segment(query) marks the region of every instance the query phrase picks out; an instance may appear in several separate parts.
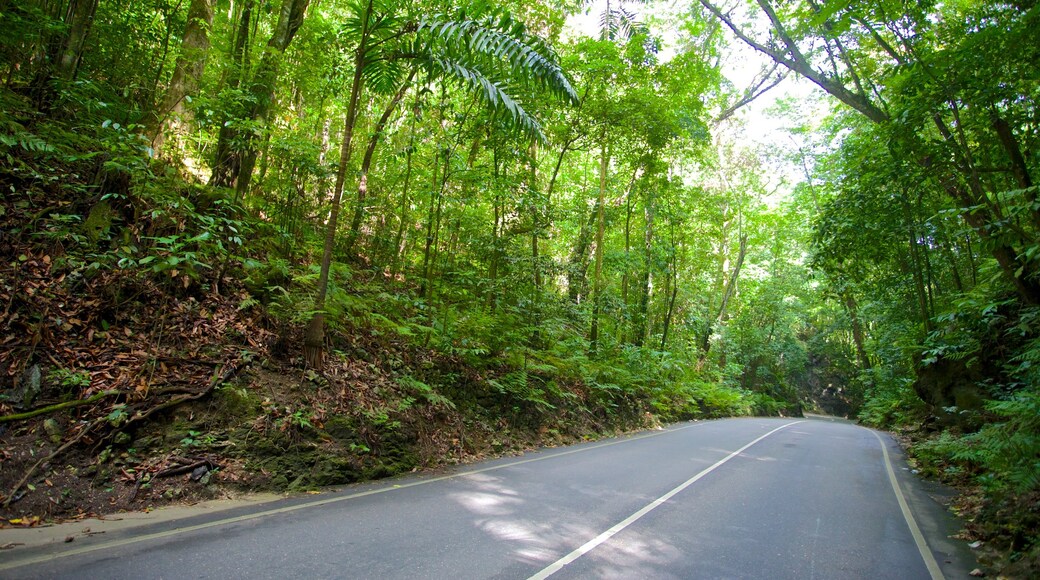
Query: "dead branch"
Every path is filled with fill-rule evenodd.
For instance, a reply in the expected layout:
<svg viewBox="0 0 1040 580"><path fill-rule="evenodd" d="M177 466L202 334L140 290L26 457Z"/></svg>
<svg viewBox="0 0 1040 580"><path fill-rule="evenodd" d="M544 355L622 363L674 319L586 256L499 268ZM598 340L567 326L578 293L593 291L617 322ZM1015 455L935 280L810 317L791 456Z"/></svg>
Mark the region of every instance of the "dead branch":
<svg viewBox="0 0 1040 580"><path fill-rule="evenodd" d="M94 395L86 399L74 400L35 409L26 412L0 416L0 423L23 420L65 409L94 403L106 397L114 395L123 394L119 391L113 390L109 390Z"/></svg>

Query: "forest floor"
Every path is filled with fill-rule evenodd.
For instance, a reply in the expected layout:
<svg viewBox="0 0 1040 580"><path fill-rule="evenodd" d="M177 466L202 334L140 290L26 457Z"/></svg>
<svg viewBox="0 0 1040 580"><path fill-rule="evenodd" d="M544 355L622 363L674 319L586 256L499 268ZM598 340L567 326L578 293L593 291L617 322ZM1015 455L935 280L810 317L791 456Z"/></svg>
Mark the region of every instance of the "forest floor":
<svg viewBox="0 0 1040 580"><path fill-rule="evenodd" d="M36 208L29 200L10 196L0 202L0 380L0 527L25 526L262 491L302 491L559 445L653 425L654 419L636 402L612 412L587 402L582 385L563 385L570 395L545 407L496 391L487 381L499 371L493 362L482 369L372 328L346 328L330 337L330 352L323 374L306 370L300 355L301 331L280 325L260 306L243 307L248 294L229 277L207 289L174 271L166 281L128 269L86 269L75 266L60 244L28 234L34 221L61 208Z"/></svg>

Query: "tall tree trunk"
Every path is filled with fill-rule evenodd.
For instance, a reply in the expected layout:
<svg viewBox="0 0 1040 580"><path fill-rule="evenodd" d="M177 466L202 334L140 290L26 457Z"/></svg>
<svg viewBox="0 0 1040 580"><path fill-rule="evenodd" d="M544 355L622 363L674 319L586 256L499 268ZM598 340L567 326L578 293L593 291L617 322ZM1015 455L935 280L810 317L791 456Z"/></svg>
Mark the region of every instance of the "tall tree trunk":
<svg viewBox="0 0 1040 580"><path fill-rule="evenodd" d="M621 307L625 309L623 316L627 317L629 305L629 296L631 252L631 220L633 212L632 209L632 191L630 188L626 193L624 239L624 263L621 284Z"/></svg>
<svg viewBox="0 0 1040 580"><path fill-rule="evenodd" d="M905 201L905 191L903 206L909 242L909 250L913 280L918 303L920 319L925 332L931 332L931 319L920 254L920 250L913 222L913 217L910 210L909 203Z"/></svg>
<svg viewBox="0 0 1040 580"><path fill-rule="evenodd" d="M602 274L605 219L605 199L607 184L607 177L609 162L608 145L604 134L601 149L601 154L599 178L599 187L596 212L597 225L595 243L595 257L593 291L593 309L590 336L590 347L593 354L598 353L599 341L599 320L602 303L603 283Z"/></svg>
<svg viewBox="0 0 1040 580"><path fill-rule="evenodd" d="M644 343L647 333L651 287L651 279L653 256L653 244L655 209L654 187L646 187L644 206L644 261L640 289L640 297L634 329L634 344L641 347Z"/></svg>
<svg viewBox="0 0 1040 580"><path fill-rule="evenodd" d="M500 255L502 206L500 190L498 186L499 182L500 162L497 142L493 147L492 174L492 182L489 189L493 192L492 196L493 210L492 245L490 260L488 268L489 291L487 295L487 303L490 312L494 313L497 307L496 300L498 294L497 290L498 280L498 270Z"/></svg>
<svg viewBox="0 0 1040 580"><path fill-rule="evenodd" d="M183 136L194 122L189 109L185 107L185 98L196 93L207 61L210 44L208 32L212 25L214 13L214 0L191 0L188 11L187 22L181 42L181 49L176 61L172 77L162 103L155 112L147 130L154 150L157 155L162 151L166 134L173 135L178 143L182 140Z"/></svg>
<svg viewBox="0 0 1040 580"><path fill-rule="evenodd" d="M437 206L439 202L438 171L442 153L439 147L435 152L434 163L426 228L426 233L422 267L421 269L422 277L419 294L424 299L427 295L429 286L431 282L431 261L432 249L434 242L434 233L436 214L438 210Z"/></svg>
<svg viewBox="0 0 1040 580"><path fill-rule="evenodd" d="M587 298L586 292L587 288L588 253L599 211L597 203L586 215L582 214L579 218L581 224L578 236L568 261L567 276L568 298L573 304L578 304Z"/></svg>
<svg viewBox="0 0 1040 580"><path fill-rule="evenodd" d="M238 134L232 123L234 119L226 113L219 130L215 151L215 157L209 184L225 186L232 183L233 177L238 174L241 162L240 155L233 142ZM238 14L238 26L235 35L231 54L232 66L228 75L227 83L229 88L236 89L240 86L243 78L247 74L251 24L255 0L244 0Z"/></svg>
<svg viewBox="0 0 1040 580"><path fill-rule="evenodd" d="M716 325L721 324L726 318L729 302L735 294L738 286L739 277L747 251L748 236L745 232L740 234L738 253L737 258L726 285L716 318Z"/></svg>
<svg viewBox="0 0 1040 580"><path fill-rule="evenodd" d="M661 352L666 349L671 322L673 318L679 283L678 268L678 250L675 246L675 235L673 226L671 235L672 239L672 252L670 284L671 288L669 301L665 317L663 324L662 337L660 348Z"/></svg>
<svg viewBox="0 0 1040 580"><path fill-rule="evenodd" d="M352 145L354 129L357 121L358 103L363 86L365 59L369 41L369 29L374 0L368 0L361 17L362 24L359 43L355 53L354 64L354 71L340 151L340 158L326 232L323 255L315 302L315 313L309 323L304 335L304 355L308 367L321 371L324 363L324 318L330 271L343 190L352 155Z"/></svg>
<svg viewBox="0 0 1040 580"><path fill-rule="evenodd" d="M420 294L428 300L432 300L434 292L433 281L440 250L440 229L446 188L452 175L451 168L451 160L461 145L464 137L464 130L474 106L477 102L476 96L470 103L458 122L458 132L450 147L445 147L443 151L443 167L438 185L436 173L434 170L434 188L430 195L435 196L435 211L429 224L427 232L427 243L424 254L424 264L423 268L424 276ZM441 100L442 106L448 96L446 87L442 89ZM443 107L438 108L443 111Z"/></svg>
<svg viewBox="0 0 1040 580"><path fill-rule="evenodd" d="M398 228L392 250L393 254L391 269L391 279L396 278L399 271L400 263L405 254L405 235L408 219L410 195L409 188L412 171L412 165L415 137L415 114L410 119L409 140L406 152L406 166L402 189Z"/></svg>
<svg viewBox="0 0 1040 580"><path fill-rule="evenodd" d="M75 80L86 45L86 40L92 29L95 14L99 4L99 0L70 0L64 21L67 27L64 37L61 42L57 60L57 71L60 78L67 81Z"/></svg>
<svg viewBox="0 0 1040 580"><path fill-rule="evenodd" d="M60 19L63 25L45 36L45 57L33 80L33 95L40 109L45 110L51 106L56 95L51 81L56 78L66 81L75 80L86 46L86 40L91 32L99 0L69 0L67 5L60 3L49 10L45 7L45 11L56 19Z"/></svg>
<svg viewBox="0 0 1040 580"><path fill-rule="evenodd" d="M842 299L852 327L853 340L857 355L862 369L866 370L871 368L871 363L865 345L865 333L858 314L858 306L851 292L847 289L842 292Z"/></svg>
<svg viewBox="0 0 1040 580"><path fill-rule="evenodd" d="M266 127L268 115L275 96L275 90L279 72L279 59L285 52L303 23L310 0L282 0L276 25L262 55L249 88L252 103L246 117L261 127ZM236 168L234 163L230 163L231 168L236 170L218 174L216 168L210 182L216 186L236 188L236 197L239 197L248 190L257 155L254 131L233 132L227 137L240 139L242 143L240 150L236 152L239 159ZM218 158L216 166L230 165L226 161ZM226 146L224 150L230 152L231 148Z"/></svg>
<svg viewBox="0 0 1040 580"><path fill-rule="evenodd" d="M371 136L362 161L356 203L346 246L346 251L349 256L353 253L356 241L359 236L361 223L363 219L366 199L368 190L368 177L375 150L383 134L385 127L391 116L411 86L412 81L417 71L413 70L388 104L375 126Z"/></svg>
<svg viewBox="0 0 1040 580"><path fill-rule="evenodd" d="M538 190L537 179L537 158L538 152L537 141L532 140L528 149L529 166L528 185L529 194L531 198L532 216L531 246L532 264L532 280L535 296L539 294L542 282L539 260L539 250L538 239L543 226L542 215L545 210Z"/></svg>
<svg viewBox="0 0 1040 580"><path fill-rule="evenodd" d="M426 287L425 297L428 301L432 301L434 294L434 279L440 254L440 238L444 199L444 194L450 174L450 161L452 151L445 151L445 156L440 187L436 188L436 211L434 215L433 227L432 246L427 248L427 265L425 277Z"/></svg>
<svg viewBox="0 0 1040 580"><path fill-rule="evenodd" d="M746 254L748 238L746 233L740 232L739 237L739 244L737 257L723 288L721 300L716 313L708 319L707 327L701 343L702 351L702 358L706 358L711 348L710 336L725 320L730 301L735 294L738 286L739 277Z"/></svg>

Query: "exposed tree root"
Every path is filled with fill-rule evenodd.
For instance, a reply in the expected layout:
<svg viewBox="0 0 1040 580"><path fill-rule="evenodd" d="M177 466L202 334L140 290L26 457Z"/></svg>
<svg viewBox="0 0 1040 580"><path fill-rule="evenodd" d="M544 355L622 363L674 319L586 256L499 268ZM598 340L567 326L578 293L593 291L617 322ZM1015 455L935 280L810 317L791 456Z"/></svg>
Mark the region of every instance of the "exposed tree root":
<svg viewBox="0 0 1040 580"><path fill-rule="evenodd" d="M239 364L229 363L219 375L215 375L209 382L204 390L199 393L179 395L143 411L139 410L131 415L129 420L117 429L113 429L103 435L98 441L96 448L114 437L116 433L124 430L133 425L144 421L156 413L176 406L186 402L197 400L209 395L216 386L226 381L236 374L240 368ZM54 452L38 461L30 467L16 485L10 491L2 504L5 509L14 501L21 498L17 494L39 468L56 458L83 439L86 434L103 424L109 421L108 417L101 417L89 423L81 429L77 435L57 448ZM98 397L112 393L106 391L90 398Z"/></svg>

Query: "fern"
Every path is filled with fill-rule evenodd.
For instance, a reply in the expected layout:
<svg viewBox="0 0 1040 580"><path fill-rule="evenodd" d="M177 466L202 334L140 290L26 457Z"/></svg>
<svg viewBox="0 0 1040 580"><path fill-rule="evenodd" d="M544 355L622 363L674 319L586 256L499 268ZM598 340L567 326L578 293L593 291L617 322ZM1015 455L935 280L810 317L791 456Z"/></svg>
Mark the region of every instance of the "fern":
<svg viewBox="0 0 1040 580"><path fill-rule="evenodd" d="M488 379L487 383L501 394L508 395L546 410L557 408L545 399L545 392L541 389L534 387L531 383L529 373L525 370L519 370L508 373L497 379Z"/></svg>
<svg viewBox="0 0 1040 580"><path fill-rule="evenodd" d="M1006 401L991 401L986 408L1004 420L986 426L976 433L957 438L947 434L915 448L915 454L933 464L948 461L957 462L980 474L979 482L993 493L1008 490L1018 493L1029 493L1040 489L1040 393L1032 390L1020 393Z"/></svg>

